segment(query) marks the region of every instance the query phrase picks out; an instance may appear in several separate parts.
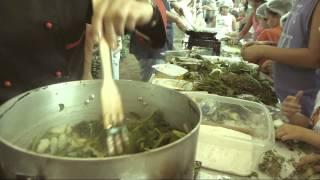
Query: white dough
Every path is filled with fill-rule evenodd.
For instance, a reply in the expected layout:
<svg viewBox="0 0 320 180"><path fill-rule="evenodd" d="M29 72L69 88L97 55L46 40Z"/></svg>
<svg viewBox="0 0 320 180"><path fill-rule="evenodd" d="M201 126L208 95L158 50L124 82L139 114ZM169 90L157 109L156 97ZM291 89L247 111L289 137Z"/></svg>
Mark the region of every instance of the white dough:
<svg viewBox="0 0 320 180"><path fill-rule="evenodd" d="M202 162L203 166L209 169L221 171L238 175L243 176L251 175L252 171L254 158L252 138L251 136L243 133L225 128L203 125L201 125L200 130L198 142L196 159Z"/></svg>

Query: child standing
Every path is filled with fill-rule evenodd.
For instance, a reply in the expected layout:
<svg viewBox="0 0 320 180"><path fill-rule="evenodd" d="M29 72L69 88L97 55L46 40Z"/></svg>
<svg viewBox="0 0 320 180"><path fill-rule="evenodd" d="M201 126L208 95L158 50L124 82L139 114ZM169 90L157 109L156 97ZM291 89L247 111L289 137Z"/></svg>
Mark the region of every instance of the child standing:
<svg viewBox="0 0 320 180"><path fill-rule="evenodd" d="M282 29L280 25L280 20L282 16L288 13L291 8L291 2L287 1L279 0L273 0L266 4L265 15L267 19L267 23L269 28L263 30L256 40L261 41L268 41L277 44L279 40L281 35Z"/></svg>
<svg viewBox="0 0 320 180"><path fill-rule="evenodd" d="M258 14L258 10L262 11L264 11L264 17L266 18L267 28L264 29L257 38L257 41L262 41L269 42L273 44L277 45L281 35L282 31L282 29L280 25L280 20L282 16L288 13L292 6L290 1L277 0L273 0L260 6L257 10ZM261 66L261 70L265 73L269 75L271 75L272 67L272 61L267 59L262 59L257 63ZM263 8L261 10L259 8Z"/></svg>
<svg viewBox="0 0 320 180"><path fill-rule="evenodd" d="M286 23L285 23L281 37L277 47L262 45L257 45L246 47L242 52L243 58L251 62L256 62L261 58L270 59L273 61L273 67L272 72L277 95L280 99L282 101L289 95L297 93L299 90L303 90L305 95L301 99L302 109L302 113L308 117L311 115L314 105L314 100L320 87L320 74L318 69L320 68L320 34L319 30L320 22L320 5L318 0L295 0L295 2ZM290 0L282 0L286 2Z"/></svg>
<svg viewBox="0 0 320 180"><path fill-rule="evenodd" d="M230 5L230 4L226 2L222 2L219 9L220 12L216 17L215 21L214 26L218 31L222 31L226 33L228 33L236 31L236 21L235 17L231 14L229 13Z"/></svg>
<svg viewBox="0 0 320 180"><path fill-rule="evenodd" d="M253 7L253 12L250 16L247 22L243 28L239 35L240 40L241 39L245 36L246 36L252 26L254 30L254 40L256 40L256 39L260 33L261 33L263 29L259 24L258 20L256 16L256 11L258 7L262 4L266 2L266 0L248 0L249 4Z"/></svg>
<svg viewBox="0 0 320 180"><path fill-rule="evenodd" d="M267 21L268 23L267 14L266 16L267 3L264 3L258 7L256 11L256 16L259 22L259 25L264 29L265 29L269 28L268 24Z"/></svg>

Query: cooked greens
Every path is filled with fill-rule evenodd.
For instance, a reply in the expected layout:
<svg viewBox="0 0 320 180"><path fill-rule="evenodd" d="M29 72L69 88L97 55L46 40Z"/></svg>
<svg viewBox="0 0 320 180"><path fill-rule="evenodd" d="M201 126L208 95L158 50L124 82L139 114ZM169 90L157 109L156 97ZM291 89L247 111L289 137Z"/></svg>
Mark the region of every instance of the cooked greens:
<svg viewBox="0 0 320 180"><path fill-rule="evenodd" d="M187 73L183 79L195 82L194 90L199 91L206 91L213 94L217 94L223 96L236 97L240 97L244 94L248 94L252 95L256 97L255 101L259 101L267 105L275 106L278 102L276 95L272 89L272 83L268 80L260 78L257 70L253 68L245 62L231 63L223 61L219 61L214 63L206 60L203 60L199 62L196 72L192 71L195 69L188 69L192 72Z"/></svg>
<svg viewBox="0 0 320 180"><path fill-rule="evenodd" d="M104 129L102 120L95 120L93 121L83 121L73 126L67 125L60 127L51 129L40 137L35 137L29 147L30 150L35 152L59 156L84 158L99 157L107 157L107 151L105 143L106 133ZM125 153L127 154L143 152L148 150L157 148L171 143L185 136L186 133L173 128L164 120L161 112L157 111L144 118L135 113L130 113L125 121L126 126L129 134L129 147L125 148Z"/></svg>
<svg viewBox="0 0 320 180"><path fill-rule="evenodd" d="M259 170L270 176L274 178L280 178L280 174L282 169L282 166L285 161L285 158L279 155L279 154L272 150L265 152L262 162L258 165Z"/></svg>

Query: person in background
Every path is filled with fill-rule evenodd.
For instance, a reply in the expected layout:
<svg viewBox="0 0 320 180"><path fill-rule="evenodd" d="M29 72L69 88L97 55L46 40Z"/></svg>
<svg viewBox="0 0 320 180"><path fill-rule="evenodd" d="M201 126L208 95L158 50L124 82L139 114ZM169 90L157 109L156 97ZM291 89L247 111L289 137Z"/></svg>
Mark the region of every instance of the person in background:
<svg viewBox="0 0 320 180"><path fill-rule="evenodd" d="M240 14L244 12L245 10L244 11L245 6L244 8L246 1L247 0L240 0L235 2L233 10L237 12L240 17Z"/></svg>
<svg viewBox="0 0 320 180"><path fill-rule="evenodd" d="M172 0L170 3L175 12L181 17L188 30L195 31L198 29L205 28L207 27L202 11L202 3L200 0L196 1L191 0L190 2L182 0L174 1ZM182 43L182 47L183 49L187 49L188 45L189 35L185 34L183 39L181 43ZM201 8L196 9L194 4L198 4L196 5Z"/></svg>
<svg viewBox="0 0 320 180"><path fill-rule="evenodd" d="M134 54L137 59L139 62L141 70L141 80L144 81L148 81L151 77L154 70L152 66L157 64L161 64L165 63L162 53L168 50L172 50L173 48L173 23L176 23L179 28L184 32L187 28L184 24L180 17L171 11L171 7L169 2L166 0L162 0L165 5L166 9L166 13L168 18L167 23L166 30L167 34L165 47L164 47L160 49L155 49L151 48L147 45L142 42L140 37L135 33L134 32L131 36L130 45L129 50L130 48L130 53Z"/></svg>
<svg viewBox="0 0 320 180"><path fill-rule="evenodd" d="M240 6L239 12L239 16L237 20L239 23L239 31L240 33L248 20L249 15L250 17L248 10L249 12L249 5L248 0L241 0L239 7Z"/></svg>
<svg viewBox="0 0 320 180"><path fill-rule="evenodd" d="M267 21L268 21L266 13L267 5L267 3L264 3L262 4L257 8L256 13L256 17L260 26L264 29L263 30L267 29L269 27ZM262 42L254 41L250 41L248 42L243 46L247 47L245 46L250 46L254 44L259 44Z"/></svg>
<svg viewBox="0 0 320 180"><path fill-rule="evenodd" d="M273 61L273 67L272 71L275 90L278 97L282 101L288 96L296 93L300 90L304 91L304 95L300 100L302 107L302 114L310 118L314 106L314 101L320 88L320 74L319 70L320 64L320 33L319 29L320 23L320 4L318 0L311 0L307 1L301 0L296 0L283 29L281 37L277 47L265 45L255 45L244 48L242 52L242 55L245 60L252 62L256 62L261 58L270 59Z"/></svg>
<svg viewBox="0 0 320 180"><path fill-rule="evenodd" d="M218 5L216 6L220 8L222 5L226 5L231 9L229 10L233 9L234 5L234 4L233 0L217 0L216 4Z"/></svg>
<svg viewBox="0 0 320 180"><path fill-rule="evenodd" d="M188 5L186 1L178 0L171 0L170 3L171 8L170 12L175 13L179 14L178 15L188 27L188 29L192 29L193 23L195 18L193 16L191 9Z"/></svg>
<svg viewBox="0 0 320 180"><path fill-rule="evenodd" d="M202 3L202 7L204 11L204 15L205 21L206 22L208 27L212 27L213 25L213 23L217 10L218 9L216 4L216 0L203 0Z"/></svg>
<svg viewBox="0 0 320 180"><path fill-rule="evenodd" d="M257 40L256 39L262 31L263 29L259 24L259 23L256 16L256 11L258 7L262 4L266 2L266 0L248 0L249 4L252 6L253 10L252 14L249 17L245 25L239 34L239 39L241 39L246 36L252 26L254 30L253 40Z"/></svg>
<svg viewBox="0 0 320 180"><path fill-rule="evenodd" d="M264 29L257 38L257 42L258 41L266 42L272 44L277 45L280 38L282 32L282 28L280 25L280 20L283 15L287 14L292 7L292 5L290 1L276 0L272 0L267 3L262 4L257 10L257 17L259 17L258 12L262 11L260 14L262 15L264 19L259 22L266 23L264 22L268 23L266 24ZM272 69L272 60L265 59L261 59L258 63L262 72L266 73L267 75L271 75ZM263 24L260 25L264 26ZM264 15L261 14L264 13Z"/></svg>
<svg viewBox="0 0 320 180"><path fill-rule="evenodd" d="M271 0L266 4L265 15L265 16L267 20L267 26L270 28L265 28L260 34L257 38L257 41L265 41L272 42L276 44L277 44L280 38L282 31L282 29L280 25L280 21L281 17L289 12L292 7L292 5L290 1L284 0Z"/></svg>
<svg viewBox="0 0 320 180"><path fill-rule="evenodd" d="M267 7L267 3L264 3L258 7L256 11L256 16L260 26L264 29L263 30L267 29L269 27L267 21L268 23L268 20L266 12Z"/></svg>
<svg viewBox="0 0 320 180"><path fill-rule="evenodd" d="M219 11L220 13L216 16L214 26L217 30L217 31L221 31L226 33L230 33L236 31L236 21L235 17L231 14L229 12L230 7L230 3L224 2L220 4Z"/></svg>
<svg viewBox="0 0 320 180"><path fill-rule="evenodd" d="M192 23L194 27L199 28L205 28L207 27L207 23L205 22L204 13L205 13L202 5L203 0L194 0L195 4L195 8L193 10L193 21Z"/></svg>
<svg viewBox="0 0 320 180"><path fill-rule="evenodd" d="M234 5L230 12L233 16L234 15L237 21L237 22L241 20L244 16L245 9L244 4L245 4L245 0L234 0L233 3L234 1Z"/></svg>

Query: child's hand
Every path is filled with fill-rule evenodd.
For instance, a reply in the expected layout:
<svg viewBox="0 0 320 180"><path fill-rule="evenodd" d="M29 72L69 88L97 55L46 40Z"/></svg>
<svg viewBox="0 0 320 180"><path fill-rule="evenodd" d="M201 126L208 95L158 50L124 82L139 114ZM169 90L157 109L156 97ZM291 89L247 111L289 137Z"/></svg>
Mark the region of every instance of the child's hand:
<svg viewBox="0 0 320 180"><path fill-rule="evenodd" d="M244 60L245 60L252 63L256 63L261 59L263 59L263 56L265 45L254 45L248 44L242 48L241 53L242 56Z"/></svg>
<svg viewBox="0 0 320 180"><path fill-rule="evenodd" d="M267 41L253 41L246 43L244 46L244 48L254 45L263 45L276 46L277 44L273 42Z"/></svg>
<svg viewBox="0 0 320 180"><path fill-rule="evenodd" d="M297 169L302 168L304 166L309 165L311 164L315 172L320 172L320 156L319 154L315 154L313 153L308 155L307 155L301 158L299 162L295 165Z"/></svg>
<svg viewBox="0 0 320 180"><path fill-rule="evenodd" d="M272 60L268 60L264 62L261 66L261 71L267 74L271 74L272 72L272 64L273 64Z"/></svg>
<svg viewBox="0 0 320 180"><path fill-rule="evenodd" d="M283 141L292 140L297 140L302 141L304 138L305 133L306 135L306 130L308 129L298 126L289 124L285 124L278 129L277 128L276 134L276 138L277 138Z"/></svg>
<svg viewBox="0 0 320 180"><path fill-rule="evenodd" d="M296 95L294 96L289 96L283 101L282 106L282 111L286 117L290 119L291 117L297 113L301 112L300 98L303 96L303 91L298 91Z"/></svg>

